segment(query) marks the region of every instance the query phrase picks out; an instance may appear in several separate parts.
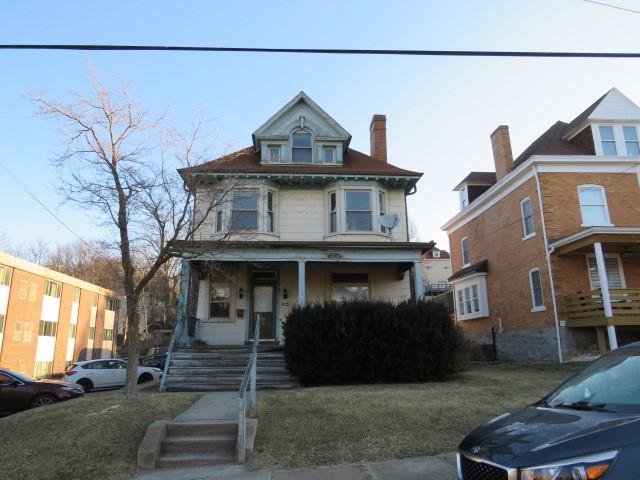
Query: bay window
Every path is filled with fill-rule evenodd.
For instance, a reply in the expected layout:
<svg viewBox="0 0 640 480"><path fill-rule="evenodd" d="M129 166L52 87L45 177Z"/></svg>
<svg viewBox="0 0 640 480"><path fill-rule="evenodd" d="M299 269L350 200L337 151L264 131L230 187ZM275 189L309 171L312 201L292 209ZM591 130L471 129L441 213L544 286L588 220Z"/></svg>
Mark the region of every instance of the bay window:
<svg viewBox="0 0 640 480"><path fill-rule="evenodd" d="M241 190L233 192L232 204L231 225L232 230L258 230L258 193L254 190Z"/></svg>
<svg viewBox="0 0 640 480"><path fill-rule="evenodd" d="M266 231L270 233L274 233L274 194L272 191L268 191L266 197Z"/></svg>
<svg viewBox="0 0 640 480"><path fill-rule="evenodd" d="M371 195L371 191L350 190L346 192L346 231L372 231Z"/></svg>
<svg viewBox="0 0 640 480"><path fill-rule="evenodd" d="M385 208L386 202L385 193L379 190L378 195L378 204L379 216L382 216L386 214L386 206ZM388 229L380 225L380 231L383 233L388 233Z"/></svg>
<svg viewBox="0 0 640 480"><path fill-rule="evenodd" d="M488 316L488 304L485 274L476 274L454 281L454 288L456 303L456 317L458 321L484 317Z"/></svg>
<svg viewBox="0 0 640 480"><path fill-rule="evenodd" d="M329 230L331 234L337 232L337 201L336 192L329 192Z"/></svg>

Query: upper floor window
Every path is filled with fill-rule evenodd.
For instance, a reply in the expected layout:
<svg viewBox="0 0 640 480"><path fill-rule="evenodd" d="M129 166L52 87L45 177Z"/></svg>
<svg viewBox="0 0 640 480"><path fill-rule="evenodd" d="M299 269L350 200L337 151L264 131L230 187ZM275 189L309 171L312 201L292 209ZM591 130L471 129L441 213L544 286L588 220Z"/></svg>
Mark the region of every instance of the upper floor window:
<svg viewBox="0 0 640 480"><path fill-rule="evenodd" d="M611 225L605 194L604 187L597 185L583 185L578 187L578 192L583 226L607 225Z"/></svg>
<svg viewBox="0 0 640 480"><path fill-rule="evenodd" d="M637 128L634 126L623 126L623 133L627 156L640 156L640 145L639 141Z"/></svg>
<svg viewBox="0 0 640 480"><path fill-rule="evenodd" d="M117 309L117 300L113 298L107 298L106 306L106 310L112 311L116 311Z"/></svg>
<svg viewBox="0 0 640 480"><path fill-rule="evenodd" d="M324 146L323 149L323 159L324 163L329 164L337 163L336 162L336 148L333 146Z"/></svg>
<svg viewBox="0 0 640 480"><path fill-rule="evenodd" d="M378 200L379 216L382 216L386 214L386 202L385 193L379 190L378 195ZM383 233L387 233L387 228L383 227L385 226L380 225L380 231Z"/></svg>
<svg viewBox="0 0 640 480"><path fill-rule="evenodd" d="M329 230L331 234L337 232L337 196L336 192L329 192Z"/></svg>
<svg viewBox="0 0 640 480"><path fill-rule="evenodd" d="M215 229L216 233L222 232L224 227L223 223L224 207L224 196L223 192L217 192L215 196L214 204L213 209L215 213Z"/></svg>
<svg viewBox="0 0 640 480"><path fill-rule="evenodd" d="M96 307L97 309L98 303L98 294L94 294L92 298L92 307Z"/></svg>
<svg viewBox="0 0 640 480"><path fill-rule="evenodd" d="M522 217L524 238L529 238L535 234L533 218L532 206L530 198L525 198L521 203L521 211Z"/></svg>
<svg viewBox="0 0 640 480"><path fill-rule="evenodd" d="M614 130L613 126L599 126L600 139L601 141L603 155L617 155L616 138L615 140Z"/></svg>
<svg viewBox="0 0 640 480"><path fill-rule="evenodd" d="M77 288L74 288L73 300L71 301L74 303L79 303L80 299L81 289L76 287Z"/></svg>
<svg viewBox="0 0 640 480"><path fill-rule="evenodd" d="M466 187L464 189L459 191L460 208L463 209L467 207L468 207L469 203L468 198L468 191Z"/></svg>
<svg viewBox="0 0 640 480"><path fill-rule="evenodd" d="M441 256L440 251L436 250L433 250L432 253L432 258L437 259L441 258Z"/></svg>
<svg viewBox="0 0 640 480"><path fill-rule="evenodd" d="M268 146L269 158L269 162L272 163L280 163L281 161L281 146L279 145L270 145Z"/></svg>
<svg viewBox="0 0 640 480"><path fill-rule="evenodd" d="M7 286L9 286L10 282L11 274L11 268L0 265L0 285Z"/></svg>
<svg viewBox="0 0 640 480"><path fill-rule="evenodd" d="M51 297L60 298L61 294L62 285L60 283L49 280L46 280L45 285L45 292L44 294Z"/></svg>
<svg viewBox="0 0 640 480"><path fill-rule="evenodd" d="M266 210L266 223L267 221L266 228L267 232L274 233L274 193L268 190L267 195Z"/></svg>
<svg viewBox="0 0 640 480"><path fill-rule="evenodd" d="M461 239L461 247L462 257L463 267L466 266L470 265L469 246L469 241L468 237L465 237Z"/></svg>
<svg viewBox="0 0 640 480"><path fill-rule="evenodd" d="M234 191L232 201L231 228L233 230L257 230L258 226L258 195L257 191L247 190L241 191Z"/></svg>
<svg viewBox="0 0 640 480"><path fill-rule="evenodd" d="M371 191L346 191L346 226L347 231L372 231L371 195Z"/></svg>
<svg viewBox="0 0 640 480"><path fill-rule="evenodd" d="M312 163L312 142L310 133L302 131L298 131L293 134L292 139L292 163Z"/></svg>

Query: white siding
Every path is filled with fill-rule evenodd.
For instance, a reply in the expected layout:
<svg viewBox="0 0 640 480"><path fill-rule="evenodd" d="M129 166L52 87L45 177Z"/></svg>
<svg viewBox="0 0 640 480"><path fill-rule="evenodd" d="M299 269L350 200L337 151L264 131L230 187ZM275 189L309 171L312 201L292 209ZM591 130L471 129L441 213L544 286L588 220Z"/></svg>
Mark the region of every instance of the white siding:
<svg viewBox="0 0 640 480"><path fill-rule="evenodd" d="M318 241L323 240L325 233L325 202L326 198L324 189L303 189L298 190L280 190L280 210L279 214L280 222L280 239L285 240Z"/></svg>

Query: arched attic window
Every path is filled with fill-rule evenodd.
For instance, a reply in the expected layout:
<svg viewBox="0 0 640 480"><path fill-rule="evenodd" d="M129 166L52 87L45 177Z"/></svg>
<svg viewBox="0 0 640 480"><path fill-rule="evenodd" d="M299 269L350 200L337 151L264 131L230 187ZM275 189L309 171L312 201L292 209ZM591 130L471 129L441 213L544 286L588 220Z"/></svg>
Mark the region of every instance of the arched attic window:
<svg viewBox="0 0 640 480"><path fill-rule="evenodd" d="M312 138L309 132L302 130L295 131L292 136L292 163L312 163Z"/></svg>

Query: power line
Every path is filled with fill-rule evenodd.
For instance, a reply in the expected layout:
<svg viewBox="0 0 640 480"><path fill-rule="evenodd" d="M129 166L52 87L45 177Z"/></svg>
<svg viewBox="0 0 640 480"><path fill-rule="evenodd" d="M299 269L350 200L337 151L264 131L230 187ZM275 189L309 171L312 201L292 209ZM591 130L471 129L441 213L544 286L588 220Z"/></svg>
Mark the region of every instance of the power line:
<svg viewBox="0 0 640 480"><path fill-rule="evenodd" d="M0 50L55 50L78 51L153 51L166 52L170 51L191 52L227 52L250 53L288 53L311 54L364 55L418 56L501 57L566 58L640 58L640 52L564 52L542 51L495 51L473 50L418 50L396 49L345 49L323 48L274 48L252 47L223 47L189 46L135 45L116 45L46 44L1 44Z"/></svg>
<svg viewBox="0 0 640 480"><path fill-rule="evenodd" d="M620 10L628 12L640 14L640 11L627 8L611 4L593 0L583 0L586 2L595 4L603 6Z"/></svg>
<svg viewBox="0 0 640 480"><path fill-rule="evenodd" d="M0 167L2 167L17 184L30 196L67 230L76 237L82 242L88 246L92 246L82 238L76 233L71 228L51 210L16 177L3 163L0 163Z"/></svg>

